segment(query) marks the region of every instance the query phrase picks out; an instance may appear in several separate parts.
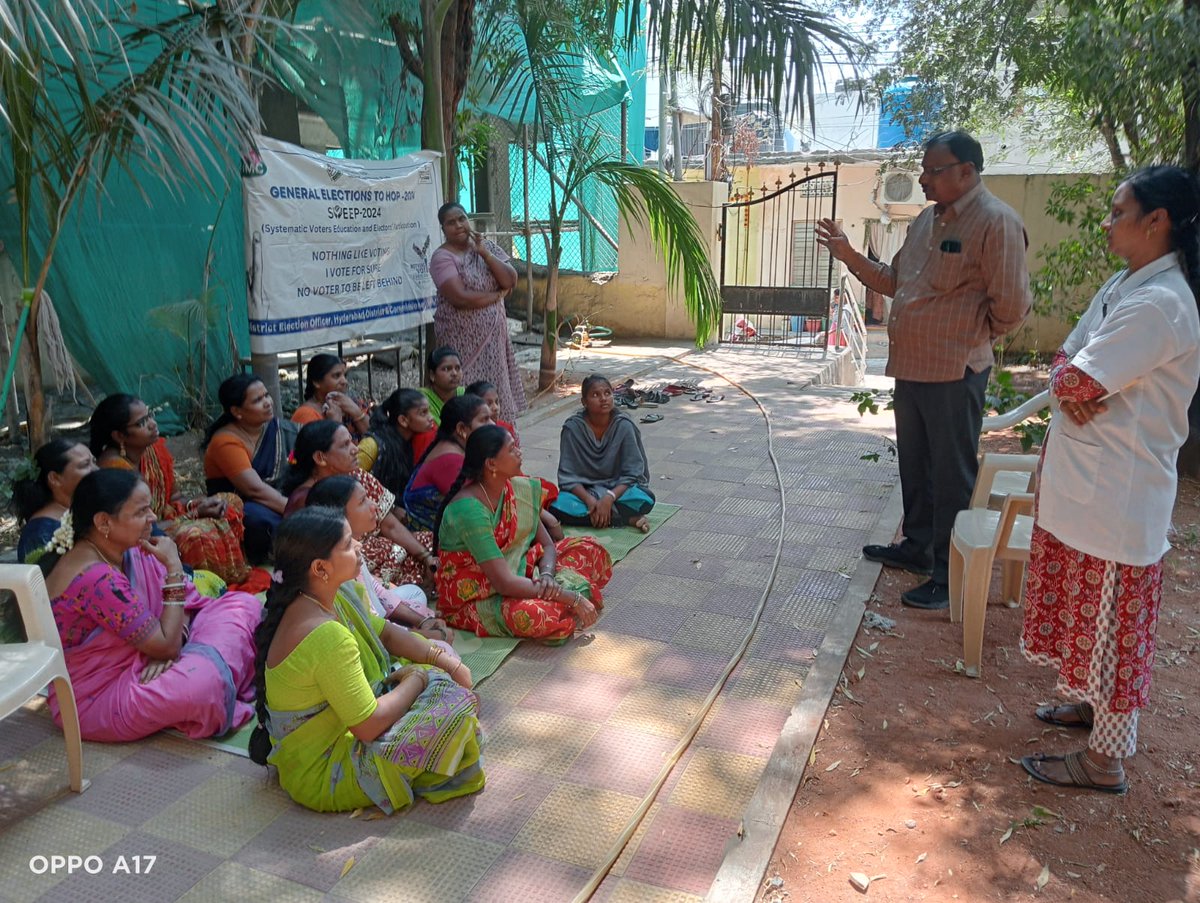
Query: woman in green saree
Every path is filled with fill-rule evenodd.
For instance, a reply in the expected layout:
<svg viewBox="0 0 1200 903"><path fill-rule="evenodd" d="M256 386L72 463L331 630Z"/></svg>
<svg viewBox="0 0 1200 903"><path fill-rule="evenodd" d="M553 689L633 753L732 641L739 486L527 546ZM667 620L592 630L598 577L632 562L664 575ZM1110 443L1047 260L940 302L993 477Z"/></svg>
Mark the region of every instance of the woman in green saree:
<svg viewBox="0 0 1200 903"><path fill-rule="evenodd" d="M425 641L369 613L355 581L361 565L361 552L340 510L316 507L286 517L278 529L275 553L276 574L268 594L266 615L257 633L257 709L259 721L250 745L252 760L277 767L281 786L297 803L318 811L345 811L374 804L389 814L412 803L417 795L433 803L472 793L485 786L479 751L478 705L468 670Z"/></svg>
<svg viewBox="0 0 1200 903"><path fill-rule="evenodd" d="M437 585L440 611L448 624L484 636L522 637L553 643L565 642L577 629L594 625L602 607L601 591L612 576L612 560L606 549L590 537L568 537L554 544L540 518L542 485L539 479L521 476L521 451L508 431L493 424L476 429L467 440L462 471L443 502L436 534L440 551Z"/></svg>

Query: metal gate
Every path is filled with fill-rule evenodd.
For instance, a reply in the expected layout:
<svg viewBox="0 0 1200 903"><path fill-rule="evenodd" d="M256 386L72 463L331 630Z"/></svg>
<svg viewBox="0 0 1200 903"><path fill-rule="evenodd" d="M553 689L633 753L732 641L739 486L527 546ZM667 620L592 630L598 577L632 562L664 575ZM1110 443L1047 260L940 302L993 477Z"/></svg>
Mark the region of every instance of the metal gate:
<svg viewBox="0 0 1200 903"><path fill-rule="evenodd" d="M800 178L791 172L789 185L777 179L774 191L767 186L738 193L723 207L721 277L722 313L721 342L757 345L791 345L825 352L834 277L833 258L815 240L814 227L821 218L836 218L837 165L827 171L822 162L814 174L808 166Z"/></svg>

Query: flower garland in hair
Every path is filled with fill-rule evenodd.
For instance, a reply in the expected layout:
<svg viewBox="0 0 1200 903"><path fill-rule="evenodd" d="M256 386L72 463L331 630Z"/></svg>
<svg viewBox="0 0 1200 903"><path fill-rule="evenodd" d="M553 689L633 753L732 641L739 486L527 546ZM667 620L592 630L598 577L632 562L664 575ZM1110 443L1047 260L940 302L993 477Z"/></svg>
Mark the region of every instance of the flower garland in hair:
<svg viewBox="0 0 1200 903"><path fill-rule="evenodd" d="M59 526L52 535L46 546L46 551L62 555L71 550L74 544L74 532L71 512L69 510L64 514Z"/></svg>

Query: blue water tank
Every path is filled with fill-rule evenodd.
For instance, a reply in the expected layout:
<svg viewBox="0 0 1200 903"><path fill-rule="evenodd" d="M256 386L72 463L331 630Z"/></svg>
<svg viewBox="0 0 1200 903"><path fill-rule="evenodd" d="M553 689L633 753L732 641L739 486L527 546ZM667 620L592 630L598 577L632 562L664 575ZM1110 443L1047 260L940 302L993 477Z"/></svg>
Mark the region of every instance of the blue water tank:
<svg viewBox="0 0 1200 903"><path fill-rule="evenodd" d="M885 90L881 99L879 115L878 148L889 149L908 144L917 144L929 137L935 126L936 108L914 115L912 108L912 91L919 83L917 78L910 77L899 80Z"/></svg>

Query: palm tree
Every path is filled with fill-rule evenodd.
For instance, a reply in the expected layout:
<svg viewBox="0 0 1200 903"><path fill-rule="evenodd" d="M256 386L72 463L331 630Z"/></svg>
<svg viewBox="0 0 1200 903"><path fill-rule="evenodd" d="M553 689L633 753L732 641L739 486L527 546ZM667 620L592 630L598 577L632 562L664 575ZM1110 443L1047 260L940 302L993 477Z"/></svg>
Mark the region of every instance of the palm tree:
<svg viewBox="0 0 1200 903"><path fill-rule="evenodd" d="M45 441L47 433L37 322L57 243L75 202L91 189L102 195L105 178L115 164L136 180L190 181L210 191L218 174L228 173L260 123L255 86L260 55L272 56L269 40L284 24L262 14L266 0L217 0L216 5L142 3L143 11L104 0L0 0L0 114L6 127L20 233L20 271L26 287L16 345L24 328L26 338L29 433L33 448ZM12 361L0 398L2 408L12 375ZM44 240L35 248L34 234L44 228Z"/></svg>
<svg viewBox="0 0 1200 903"><path fill-rule="evenodd" d="M694 218L667 181L651 170L605 158L602 134L590 116L581 116L572 102L579 96L581 77L592 55L602 56L613 49L611 25L603 12L559 0L513 0L503 15L489 21L486 40L491 50L492 71L488 74L496 98L506 98L499 112L509 123L531 123L534 141L545 149L545 168L549 174L550 200L546 213L548 240L543 342L539 386L545 389L557 376L557 292L564 220L586 184L599 183L613 192L620 214L629 222L647 224L652 241L666 268L670 288L681 287L686 307L696 329L697 344L705 343L720 325L720 293L713 276L707 248Z"/></svg>

